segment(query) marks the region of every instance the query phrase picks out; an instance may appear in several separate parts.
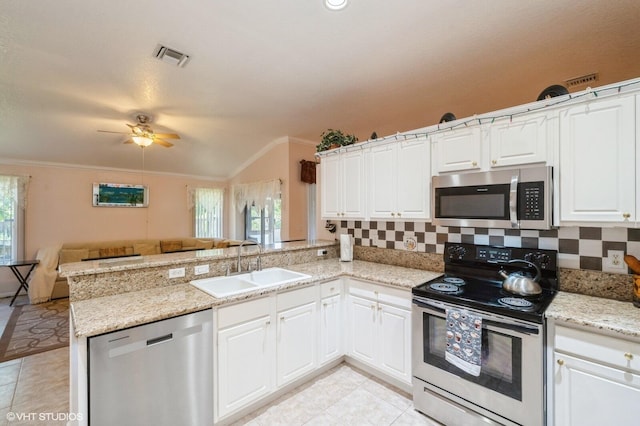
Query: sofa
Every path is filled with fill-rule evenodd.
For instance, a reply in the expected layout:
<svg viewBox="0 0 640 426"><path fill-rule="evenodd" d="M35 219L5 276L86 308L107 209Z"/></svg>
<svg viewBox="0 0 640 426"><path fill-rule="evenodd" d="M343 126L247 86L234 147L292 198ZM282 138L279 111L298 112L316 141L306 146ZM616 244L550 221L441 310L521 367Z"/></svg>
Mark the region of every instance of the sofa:
<svg viewBox="0 0 640 426"><path fill-rule="evenodd" d="M42 303L52 299L68 297L69 291L67 280L56 274L59 264L140 255L153 255L207 249L232 247L240 245L241 241L222 238L175 238L173 239L146 239L122 240L76 243L66 243L53 247L47 247L39 250L36 257L40 262L34 273L30 282L29 297L31 303Z"/></svg>

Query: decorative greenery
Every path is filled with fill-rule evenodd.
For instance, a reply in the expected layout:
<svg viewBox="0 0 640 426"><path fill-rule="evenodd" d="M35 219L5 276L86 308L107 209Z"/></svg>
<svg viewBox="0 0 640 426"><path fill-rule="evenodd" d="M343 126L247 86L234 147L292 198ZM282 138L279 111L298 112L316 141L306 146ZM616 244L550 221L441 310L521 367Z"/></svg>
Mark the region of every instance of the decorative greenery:
<svg viewBox="0 0 640 426"><path fill-rule="evenodd" d="M330 149L337 147L342 146L350 145L354 143L358 140L356 136L348 134L345 134L340 130L329 129L321 134L321 142L316 147L318 152L324 151Z"/></svg>

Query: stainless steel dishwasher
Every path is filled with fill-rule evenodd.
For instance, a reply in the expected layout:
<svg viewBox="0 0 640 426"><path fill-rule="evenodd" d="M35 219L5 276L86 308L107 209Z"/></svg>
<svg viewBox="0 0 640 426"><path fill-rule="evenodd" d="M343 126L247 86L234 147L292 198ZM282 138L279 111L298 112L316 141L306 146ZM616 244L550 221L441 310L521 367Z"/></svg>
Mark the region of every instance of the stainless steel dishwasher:
<svg viewBox="0 0 640 426"><path fill-rule="evenodd" d="M213 425L213 315L210 309L90 338L88 343L89 359L89 421L92 426L107 425Z"/></svg>

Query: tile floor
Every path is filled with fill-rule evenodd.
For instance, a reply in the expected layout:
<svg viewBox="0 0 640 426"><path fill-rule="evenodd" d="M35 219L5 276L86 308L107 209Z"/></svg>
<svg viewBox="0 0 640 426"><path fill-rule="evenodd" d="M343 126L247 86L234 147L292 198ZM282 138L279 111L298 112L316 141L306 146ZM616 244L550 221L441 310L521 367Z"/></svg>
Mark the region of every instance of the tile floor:
<svg viewBox="0 0 640 426"><path fill-rule="evenodd" d="M288 426L303 425L307 426L356 425L421 425L436 426L440 424L414 410L411 395L395 388L347 364L343 363L313 380L304 384L270 404L236 422L234 426L261 426L284 425Z"/></svg>
<svg viewBox="0 0 640 426"><path fill-rule="evenodd" d="M361 371L344 363L302 385L268 405L241 419L236 425L256 426L335 425L422 425L435 426L439 424L413 410L411 395L392 387ZM66 347L18 359L0 363L0 425L62 425L64 421L34 419L22 421L17 420L7 421L7 413L68 413L69 375L69 352ZM0 299L0 334L4 329L11 315L10 298ZM27 303L26 296L20 296L15 304Z"/></svg>
<svg viewBox="0 0 640 426"><path fill-rule="evenodd" d="M54 350L0 363L0 426L9 425L31 424L48 425L62 424L66 422L44 421L39 421L39 418L7 421L7 413L37 413L38 418L43 413L68 413L69 376L69 352L67 347ZM0 299L0 334L3 331L10 317L13 308L9 306L10 298ZM16 305L27 303L26 296L19 296L16 300Z"/></svg>

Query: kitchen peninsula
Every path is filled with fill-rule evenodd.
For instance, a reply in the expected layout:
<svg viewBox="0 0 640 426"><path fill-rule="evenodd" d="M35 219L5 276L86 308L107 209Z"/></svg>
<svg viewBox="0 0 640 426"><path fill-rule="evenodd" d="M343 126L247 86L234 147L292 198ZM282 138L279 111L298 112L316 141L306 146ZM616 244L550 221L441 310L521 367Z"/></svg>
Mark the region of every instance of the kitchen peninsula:
<svg viewBox="0 0 640 426"><path fill-rule="evenodd" d="M264 268L279 266L312 276L306 280L219 299L202 292L187 282L195 278L191 273L197 265L209 264L210 272L206 276L224 275L229 265L232 271L238 249L211 250L108 261L85 262L65 265L60 272L69 279L71 299L71 410L82 413L88 413L87 353L88 338L213 308L214 333L225 325L215 314L241 305L242 316L258 310L243 304L257 302L261 304L273 301L279 307L284 306L286 298L310 297L306 306L323 313L323 319L329 314L322 309L333 307L337 315L341 315L346 289L359 295L358 300L369 301L365 307L370 313L369 302L378 307L374 315L385 315L385 309L394 309L402 313L403 317L389 317L387 323L405 331L398 336L388 332L389 338L398 339L399 349L392 359L384 359L381 354L378 364L364 355L359 360L357 354L353 358L364 362L363 368L378 366L382 376L397 385L410 389L410 288L433 278L440 273L396 266L361 261L341 262L337 260L337 246L334 242L323 241L311 243L303 242L279 244L265 249L261 255ZM264 393L251 402L255 402L271 393L284 392L340 362L347 346L345 334L359 334L358 330L348 330L340 316L335 316L335 329L339 334L334 338L339 350L327 358L312 353L313 366L298 376L280 380ZM225 405L216 400L215 421L234 419L256 404L236 404L232 401ZM242 261L257 256L256 247L242 247ZM185 268L185 278L168 279L169 269ZM320 325L318 319L312 317L313 330ZM311 347L321 346L314 337ZM379 344L373 339L365 344ZM343 284L342 279L348 280L350 285ZM218 344L223 336L218 335Z"/></svg>

